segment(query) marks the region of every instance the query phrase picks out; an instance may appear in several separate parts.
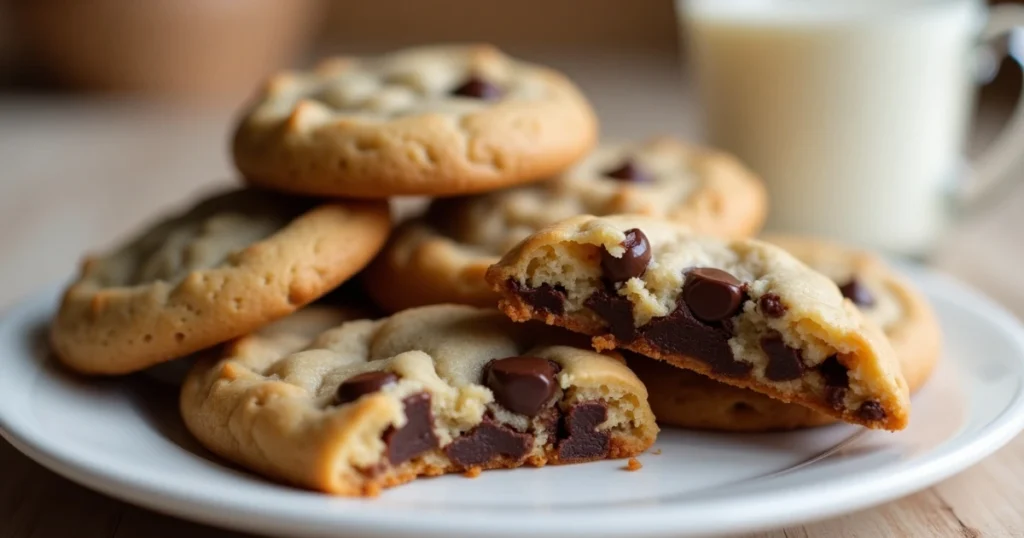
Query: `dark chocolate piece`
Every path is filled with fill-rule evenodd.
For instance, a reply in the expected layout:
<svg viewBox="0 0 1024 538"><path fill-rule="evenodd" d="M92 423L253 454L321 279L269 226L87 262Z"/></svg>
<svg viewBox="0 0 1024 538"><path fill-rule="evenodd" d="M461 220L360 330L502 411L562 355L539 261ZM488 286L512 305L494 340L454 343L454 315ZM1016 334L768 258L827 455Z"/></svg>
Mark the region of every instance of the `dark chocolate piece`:
<svg viewBox="0 0 1024 538"><path fill-rule="evenodd" d="M829 385L826 385L825 390L825 398L827 403L835 410L840 411L844 409L844 401L849 388Z"/></svg>
<svg viewBox="0 0 1024 538"><path fill-rule="evenodd" d="M779 296L773 293L767 293L762 295L758 302L760 310L764 316L774 318L779 318L783 316L788 309Z"/></svg>
<svg viewBox="0 0 1024 538"><path fill-rule="evenodd" d="M849 299L859 307L870 307L874 305L875 301L873 296L866 286L864 286L855 276L848 282L840 286L840 290L843 296Z"/></svg>
<svg viewBox="0 0 1024 538"><path fill-rule="evenodd" d="M693 269L687 272L682 294L684 299L690 310L696 318L707 323L717 322L730 318L738 312L745 298L743 284L732 275L725 271L716 268L704 267Z"/></svg>
<svg viewBox="0 0 1024 538"><path fill-rule="evenodd" d="M504 92L500 87L482 78L475 76L471 76L462 84L451 91L452 95L474 98L488 101L500 99Z"/></svg>
<svg viewBox="0 0 1024 538"><path fill-rule="evenodd" d="M605 431L598 431L597 427L607 419L608 413L607 404L600 401L590 401L577 404L571 408L565 417L557 449L559 460L564 462L592 460L606 458L610 450L611 434Z"/></svg>
<svg viewBox="0 0 1024 538"><path fill-rule="evenodd" d="M613 291L598 290L585 300L584 305L592 310L606 322L612 335L621 343L628 343L635 339L637 332L634 322L632 302Z"/></svg>
<svg viewBox="0 0 1024 538"><path fill-rule="evenodd" d="M848 373L848 369L838 361L837 357L834 355L829 357L817 367L824 380L825 384L824 394L827 402L833 409L842 410L844 406L844 400L848 391L849 384Z"/></svg>
<svg viewBox="0 0 1024 538"><path fill-rule="evenodd" d="M678 300L676 309L667 316L653 319L640 330L642 334L652 346L664 353L680 354L689 356L708 364L715 374L733 377L740 377L748 375L752 368L752 364L735 360L728 342L732 335L729 329L721 326L703 323L694 317L685 300Z"/></svg>
<svg viewBox="0 0 1024 538"><path fill-rule="evenodd" d="M868 421L880 421L886 418L886 414L879 402L870 400L861 404L857 411L857 416L862 419Z"/></svg>
<svg viewBox="0 0 1024 538"><path fill-rule="evenodd" d="M514 292L518 294L525 302L534 308L551 314L558 315L564 314L564 303L566 299L565 289L558 285L554 287L549 284L545 283L536 288L530 288L525 286L514 280L510 280L510 286Z"/></svg>
<svg viewBox="0 0 1024 538"><path fill-rule="evenodd" d="M643 276L652 257L650 245L646 235L640 230L635 228L625 231L625 238L620 245L625 249L621 257L612 256L608 251L603 249L601 253L601 264L605 277L613 283L623 282L631 278Z"/></svg>
<svg viewBox="0 0 1024 538"><path fill-rule="evenodd" d="M439 441L433 430L433 415L431 409L431 398L429 393L421 392L409 396L403 399L403 406L407 421L401 428L389 428L384 434L383 439L387 446L386 453L389 462L393 465L398 465L439 446Z"/></svg>
<svg viewBox="0 0 1024 538"><path fill-rule="evenodd" d="M556 375L561 368L555 363L543 358L527 356L520 356L491 360L485 370L485 385L493 391L496 402L510 411L530 417L535 417L540 411L551 403L557 388Z"/></svg>
<svg viewBox="0 0 1024 538"><path fill-rule="evenodd" d="M774 332L761 338L760 346L770 360L765 370L765 376L771 381L786 381L799 378L804 370L801 351L787 346L779 333Z"/></svg>
<svg viewBox="0 0 1024 538"><path fill-rule="evenodd" d="M356 400L364 395L376 392L386 386L398 382L398 376L391 372L375 371L371 371L355 375L347 379L339 385L336 394L336 402L339 404L345 404Z"/></svg>
<svg viewBox="0 0 1024 538"><path fill-rule="evenodd" d="M843 388L848 388L849 384L848 373L848 369L838 361L837 357L834 355L829 357L818 366L819 371L823 377L826 385Z"/></svg>
<svg viewBox="0 0 1024 538"><path fill-rule="evenodd" d="M526 456L531 450L534 440L532 435L518 432L506 426L486 418L484 421L462 436L454 440L444 449L445 453L453 463L463 468L485 464L497 457L502 456L518 460Z"/></svg>
<svg viewBox="0 0 1024 538"><path fill-rule="evenodd" d="M632 159L626 159L617 167L603 172L604 175L618 180L636 183L649 183L653 181L653 178L649 172Z"/></svg>

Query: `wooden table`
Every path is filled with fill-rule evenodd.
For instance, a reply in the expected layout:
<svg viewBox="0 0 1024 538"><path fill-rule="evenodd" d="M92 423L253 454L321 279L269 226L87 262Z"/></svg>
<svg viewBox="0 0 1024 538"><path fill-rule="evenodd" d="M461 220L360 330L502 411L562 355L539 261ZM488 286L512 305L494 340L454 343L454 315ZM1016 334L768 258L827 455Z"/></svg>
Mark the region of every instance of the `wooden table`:
<svg viewBox="0 0 1024 538"><path fill-rule="evenodd" d="M184 110L170 107L111 102L84 102L60 98L22 98L0 96L0 247L0 309L50 283L68 277L83 250L107 246L160 211L233 178L225 149L231 114L224 110ZM757 535L775 537L1024 536L1024 435L977 466L928 490L880 507L833 520ZM54 537L117 538L176 536L228 537L240 535L171 518L93 493L51 473L0 440L0 538ZM693 135L692 108L679 88L674 68L664 69L654 59L622 57L615 60L625 74L613 81L600 74L610 66L577 64L569 71L587 88L602 115L605 133L620 137L641 136L655 131ZM935 262L1004 301L1019 316L1024 315L1024 285L1015 282L1024 251L1013 233L1024 229L1024 189L1018 188L950 237ZM631 106L623 103L639 87L644 88L644 103Z"/></svg>

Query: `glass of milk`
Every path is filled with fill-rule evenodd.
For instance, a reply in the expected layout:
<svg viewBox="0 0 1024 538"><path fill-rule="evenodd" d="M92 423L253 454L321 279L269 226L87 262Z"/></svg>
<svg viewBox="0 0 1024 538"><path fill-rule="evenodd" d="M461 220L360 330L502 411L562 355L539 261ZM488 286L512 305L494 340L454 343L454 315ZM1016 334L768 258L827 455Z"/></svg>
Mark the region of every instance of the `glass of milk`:
<svg viewBox="0 0 1024 538"><path fill-rule="evenodd" d="M769 229L832 236L887 251L918 256L926 254L940 236L954 209L992 187L1024 145L1024 116L1019 106L1003 133L976 162L965 162L964 149L976 85L977 47L1024 24L1024 7L1005 5L989 8L975 0L678 0L686 51L695 74L709 142L735 153L766 180L771 202Z"/></svg>

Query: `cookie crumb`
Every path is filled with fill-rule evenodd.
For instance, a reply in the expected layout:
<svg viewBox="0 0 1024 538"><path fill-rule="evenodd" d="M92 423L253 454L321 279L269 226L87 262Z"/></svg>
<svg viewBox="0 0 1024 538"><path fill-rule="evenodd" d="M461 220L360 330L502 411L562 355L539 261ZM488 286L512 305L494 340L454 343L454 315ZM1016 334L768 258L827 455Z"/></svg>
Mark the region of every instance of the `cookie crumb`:
<svg viewBox="0 0 1024 538"><path fill-rule="evenodd" d="M643 466L641 462L634 457L630 457L628 461L625 470L632 472L640 470Z"/></svg>
<svg viewBox="0 0 1024 538"><path fill-rule="evenodd" d="M662 450L660 449L656 449L651 452L654 455L660 455L662 454Z"/></svg>
<svg viewBox="0 0 1024 538"><path fill-rule="evenodd" d="M463 474L464 477L472 479L478 477L482 472L482 468L478 466L474 466L466 470Z"/></svg>

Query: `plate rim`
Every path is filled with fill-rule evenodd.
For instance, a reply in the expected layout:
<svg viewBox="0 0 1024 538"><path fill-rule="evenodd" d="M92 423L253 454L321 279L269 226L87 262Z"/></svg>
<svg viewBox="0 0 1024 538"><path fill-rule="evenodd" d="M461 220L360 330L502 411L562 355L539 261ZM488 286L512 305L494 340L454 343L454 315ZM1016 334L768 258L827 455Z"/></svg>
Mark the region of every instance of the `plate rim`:
<svg viewBox="0 0 1024 538"><path fill-rule="evenodd" d="M672 503L611 508L595 512L585 506L559 508L558 514L566 517L522 517L518 510L503 518L491 510L468 511L453 519L451 510L415 508L406 518L384 517L383 510L373 510L373 501L327 498L333 502L357 502L360 509L325 514L314 502L308 506L285 503L268 512L266 503L279 497L271 494L257 503L247 499L219 499L168 484L110 472L109 466L75 458L72 449L55 449L43 436L22 425L0 394L0 435L19 451L50 470L81 485L126 502L188 520L255 533L299 533L310 536L346 534L380 536L405 533L414 528L422 536L557 534L582 532L579 515L586 514L587 535L606 536L627 533L634 536L684 536L747 532L819 520L871 507L914 493L967 469L1005 445L1024 429L1024 326L1008 310L958 280L928 268L897 264L928 292L950 299L956 306L984 319L1015 344L1018 383L1012 398L998 414L968 438L950 448L950 443L966 434L959 432L941 442L932 452L903 463L897 473L883 473L890 465L831 485L828 496L816 495L823 484L815 483L776 493L768 501L746 497L721 501L707 501L712 509L728 508L729 518L716 525L692 525L673 514ZM3 310L0 332L19 325L46 300L58 297L59 284L54 284ZM29 366L41 375L46 375L41 365ZM766 510L773 505L785 510ZM307 493L321 500L322 494Z"/></svg>

